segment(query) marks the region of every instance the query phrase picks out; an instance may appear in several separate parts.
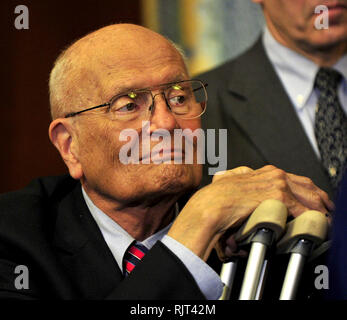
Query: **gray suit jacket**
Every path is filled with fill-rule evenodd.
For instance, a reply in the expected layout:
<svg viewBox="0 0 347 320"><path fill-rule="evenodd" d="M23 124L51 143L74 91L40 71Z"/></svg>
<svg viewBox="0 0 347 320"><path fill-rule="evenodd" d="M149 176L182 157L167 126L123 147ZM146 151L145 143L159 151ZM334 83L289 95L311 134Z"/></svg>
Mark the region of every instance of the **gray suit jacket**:
<svg viewBox="0 0 347 320"><path fill-rule="evenodd" d="M204 128L228 128L228 169L244 165L256 169L268 164L272 164L286 171L311 178L315 184L333 196L333 192L330 185L328 177L324 170L311 145L291 103L275 71L264 50L261 39L260 39L247 51L236 59L229 61L217 68L196 77L208 84L208 106L206 112L202 117L202 124ZM203 184L208 183L211 179L205 171Z"/></svg>

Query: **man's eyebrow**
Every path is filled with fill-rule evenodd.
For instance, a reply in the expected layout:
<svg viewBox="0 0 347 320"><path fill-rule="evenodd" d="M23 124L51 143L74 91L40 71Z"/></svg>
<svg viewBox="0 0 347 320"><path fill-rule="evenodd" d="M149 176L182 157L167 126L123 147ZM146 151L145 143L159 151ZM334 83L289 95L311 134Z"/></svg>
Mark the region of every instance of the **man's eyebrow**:
<svg viewBox="0 0 347 320"><path fill-rule="evenodd" d="M109 100L119 95L124 93L124 94L131 91L136 90L136 88L128 86L117 86L110 90L108 95L107 96Z"/></svg>
<svg viewBox="0 0 347 320"><path fill-rule="evenodd" d="M139 87L135 85L133 86L118 86L113 88L112 91L113 92L111 97L109 98L112 98L118 95L136 90L146 89L148 88L155 87L153 86ZM159 84L158 85L173 83L179 81L188 80L188 77L181 74L180 75L176 75L175 77L170 78L170 80L164 82Z"/></svg>
<svg viewBox="0 0 347 320"><path fill-rule="evenodd" d="M120 95L118 94L126 93L133 90L137 90L136 89L135 87L126 86L128 87L123 86L125 87L117 87L113 92L113 96Z"/></svg>

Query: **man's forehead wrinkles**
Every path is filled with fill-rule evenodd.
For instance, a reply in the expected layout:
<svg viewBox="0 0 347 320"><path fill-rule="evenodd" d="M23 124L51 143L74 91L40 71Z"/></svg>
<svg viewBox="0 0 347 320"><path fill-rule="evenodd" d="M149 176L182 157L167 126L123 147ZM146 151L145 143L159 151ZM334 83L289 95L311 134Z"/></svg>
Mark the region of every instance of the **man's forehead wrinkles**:
<svg viewBox="0 0 347 320"><path fill-rule="evenodd" d="M186 70L184 63L179 53L174 48L170 49L166 48L159 48L153 52L146 54L146 49L128 54L126 57L122 52L116 51L111 52L107 51L103 57L99 56L98 61L99 71L97 72L102 84L102 90L104 94L104 98L108 100L121 93L136 89L140 89L150 87L164 83L187 79Z"/></svg>
<svg viewBox="0 0 347 320"><path fill-rule="evenodd" d="M126 65L134 63L138 63L155 64L163 60L180 60L181 56L179 52L171 45L166 43L156 43L150 42L150 43L139 40L130 44L128 43L121 46L114 47L110 46L105 47L103 51L101 56L108 57L104 62L109 65L112 66ZM126 48L122 47L125 46Z"/></svg>

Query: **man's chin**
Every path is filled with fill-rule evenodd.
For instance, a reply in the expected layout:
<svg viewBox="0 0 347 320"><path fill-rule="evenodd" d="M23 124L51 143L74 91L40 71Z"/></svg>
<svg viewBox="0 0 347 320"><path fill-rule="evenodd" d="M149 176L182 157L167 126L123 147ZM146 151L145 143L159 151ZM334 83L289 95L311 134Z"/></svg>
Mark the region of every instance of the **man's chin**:
<svg viewBox="0 0 347 320"><path fill-rule="evenodd" d="M329 29L323 30L317 30L314 37L311 41L311 45L313 46L312 50L330 51L335 49L338 47L342 47L346 48L347 38L347 31L345 26L340 26L329 26Z"/></svg>
<svg viewBox="0 0 347 320"><path fill-rule="evenodd" d="M141 171L141 176L138 176L139 182L141 179L141 184L138 185L136 189L136 198L136 202L158 201L162 198L170 197L179 197L184 194L193 191L199 186L201 178L201 168L190 165L183 165L163 163L154 167L148 167L148 171L146 173Z"/></svg>
<svg viewBox="0 0 347 320"><path fill-rule="evenodd" d="M160 186L159 189L167 192L172 193L183 192L195 188L199 185L201 177L199 167L195 167L192 165L185 165L162 163L153 177L153 185Z"/></svg>

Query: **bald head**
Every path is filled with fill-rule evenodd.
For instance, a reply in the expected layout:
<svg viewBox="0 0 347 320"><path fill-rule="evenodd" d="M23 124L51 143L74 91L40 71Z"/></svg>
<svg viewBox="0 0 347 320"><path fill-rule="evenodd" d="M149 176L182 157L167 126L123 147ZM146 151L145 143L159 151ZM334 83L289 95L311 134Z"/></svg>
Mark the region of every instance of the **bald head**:
<svg viewBox="0 0 347 320"><path fill-rule="evenodd" d="M61 117L67 113L90 107L105 102L107 94L104 90L105 85L110 85L109 81L116 75L121 81L122 77L130 78L132 74L136 77L135 73L145 68L147 62L153 65L158 57L168 57L178 55L184 64L182 53L174 44L162 36L146 28L137 25L127 24L117 24L108 26L93 32L78 40L66 49L58 58L50 75L49 85L51 113L53 119Z"/></svg>

